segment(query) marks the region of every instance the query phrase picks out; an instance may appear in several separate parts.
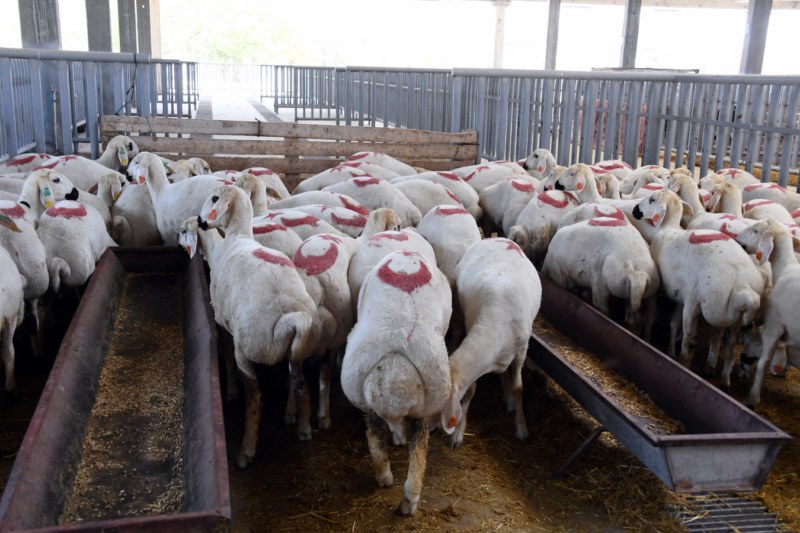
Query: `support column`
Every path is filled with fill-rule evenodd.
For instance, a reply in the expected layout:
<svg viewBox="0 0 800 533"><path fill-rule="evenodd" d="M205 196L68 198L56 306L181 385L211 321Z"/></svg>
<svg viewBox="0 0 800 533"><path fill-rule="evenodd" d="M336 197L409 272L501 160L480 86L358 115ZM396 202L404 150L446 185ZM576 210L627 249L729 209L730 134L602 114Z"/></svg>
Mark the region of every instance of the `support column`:
<svg viewBox="0 0 800 533"><path fill-rule="evenodd" d="M136 0L136 7L137 32L138 42L138 51L143 53L152 54L151 26L150 9L150 5L149 0Z"/></svg>
<svg viewBox="0 0 800 533"><path fill-rule="evenodd" d="M120 52L137 53L136 22L136 0L118 0L118 13L120 40Z"/></svg>
<svg viewBox="0 0 800 533"><path fill-rule="evenodd" d="M641 12L641 0L626 0L625 9L625 16L623 32L623 39L620 63L620 67L625 68L635 68L640 16Z"/></svg>
<svg viewBox="0 0 800 533"><path fill-rule="evenodd" d="M18 0L22 47L27 48L53 49L60 50L61 46L60 25L58 7L58 0Z"/></svg>
<svg viewBox="0 0 800 533"><path fill-rule="evenodd" d="M750 1L748 5L748 13L740 69L740 74L761 74L762 70L768 27L772 6L772 0L759 0L757 1Z"/></svg>
<svg viewBox="0 0 800 533"><path fill-rule="evenodd" d="M496 9L496 17L495 40L494 55L493 68L502 68L504 37L505 13L505 9L509 5L511 0L493 0L493 3Z"/></svg>
<svg viewBox="0 0 800 533"><path fill-rule="evenodd" d="M87 20L88 45L89 51L101 51L112 52L111 31L111 13L109 0L85 0L85 4Z"/></svg>
<svg viewBox="0 0 800 533"><path fill-rule="evenodd" d="M558 40L558 36L560 12L561 0L549 0L548 27L547 33L546 50L545 69L550 70L554 70L556 66L556 57Z"/></svg>

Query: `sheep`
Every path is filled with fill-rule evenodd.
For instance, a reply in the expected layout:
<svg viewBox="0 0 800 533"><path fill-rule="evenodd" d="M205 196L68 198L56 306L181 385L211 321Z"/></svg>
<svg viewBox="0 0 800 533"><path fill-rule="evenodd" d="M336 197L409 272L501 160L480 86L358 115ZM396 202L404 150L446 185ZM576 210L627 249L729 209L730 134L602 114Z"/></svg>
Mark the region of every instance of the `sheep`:
<svg viewBox="0 0 800 533"><path fill-rule="evenodd" d="M697 183L693 180L691 176L684 174L676 174L671 177L668 187L671 191L677 194L681 200L687 204L695 215L705 212L705 206L701 199ZM681 226L686 227L693 217L683 215L681 222Z"/></svg>
<svg viewBox="0 0 800 533"><path fill-rule="evenodd" d="M11 197L17 196L21 193L26 175L25 173L19 174L0 176L0 192L11 193Z"/></svg>
<svg viewBox="0 0 800 533"><path fill-rule="evenodd" d="M318 204L298 206L292 210L300 211L316 217L326 222L341 232L353 238L358 237L364 229L368 221L368 217L343 207L334 207Z"/></svg>
<svg viewBox="0 0 800 533"><path fill-rule="evenodd" d="M104 222L97 211L76 201L64 200L56 203L42 214L37 230L38 235L45 249L51 289L57 293L65 286L78 287L85 283L94 270L96 263L108 247L117 245L109 235Z"/></svg>
<svg viewBox="0 0 800 533"><path fill-rule="evenodd" d="M445 205L440 205L429 211L422 219L417 230L431 245L435 255L437 265L446 276L452 287L455 283L456 267L466 250L473 244L481 239L480 231L475 220L464 208Z"/></svg>
<svg viewBox="0 0 800 533"><path fill-rule="evenodd" d="M15 156L0 164L0 175L15 174L26 173L56 158L56 156L44 153L24 153Z"/></svg>
<svg viewBox="0 0 800 533"><path fill-rule="evenodd" d="M283 224L275 220L264 217L257 217L252 220L253 239L264 247L275 249L283 253L289 257L293 257L296 251L303 242L303 238L295 231Z"/></svg>
<svg viewBox="0 0 800 533"><path fill-rule="evenodd" d="M488 187L509 178L516 177L525 179L527 175L515 174L513 170L505 166L499 165L480 165L463 177L463 180L476 190L479 193ZM537 178L527 177L530 180L534 180ZM532 181L532 183L538 183L538 181Z"/></svg>
<svg viewBox="0 0 800 533"><path fill-rule="evenodd" d="M484 212L484 235L490 234L495 228L502 228L504 234L508 234L509 229L516 221L519 214L537 193L535 185L524 179L510 178L503 181L487 187L480 192L479 198L480 204Z"/></svg>
<svg viewBox="0 0 800 533"><path fill-rule="evenodd" d="M131 164L132 168L140 186L146 182L156 216L156 224L163 243L168 246L177 246L178 230L182 222L191 215L196 214L205 200L220 184L215 176L198 176L188 180L170 184L160 159L157 155L147 152L143 152L136 156Z"/></svg>
<svg viewBox="0 0 800 533"><path fill-rule="evenodd" d="M761 199L758 199L747 202L742 206L743 216L750 219L761 220L768 218L772 218L784 224L795 224L794 220L790 212L782 205L771 200Z"/></svg>
<svg viewBox="0 0 800 533"><path fill-rule="evenodd" d="M510 227L507 235L509 239L517 243L530 258L537 264L543 260L552 235L556 232L559 221L564 216L579 203L572 194L561 191L546 191L535 195L520 213L514 225Z"/></svg>
<svg viewBox="0 0 800 533"><path fill-rule="evenodd" d="M63 175L57 172L49 170L34 170L29 173L24 181L22 190L15 203L23 207L23 218L35 228L40 218L44 208L49 208L55 201L65 199L76 200L79 195L78 189Z"/></svg>
<svg viewBox="0 0 800 533"><path fill-rule="evenodd" d="M380 487L390 487L394 481L387 455L386 441L390 432L396 445L406 442L406 420L411 419L408 474L404 487L404 496L396 512L403 515L415 514L420 496L424 475L428 442L427 419L441 412L449 395L451 377L444 337L451 316L451 291L446 279L434 264L421 255L410 252L396 252L386 256L370 270L358 299L358 320L348 337L341 373L342 389L349 401L367 414L367 439L376 480Z"/></svg>
<svg viewBox="0 0 800 533"><path fill-rule="evenodd" d="M393 209L402 220L404 226L416 226L422 218L420 210L396 187L388 182L372 177L358 177L349 179L341 183L326 187L322 191L333 193L347 195L371 210L383 207Z"/></svg>
<svg viewBox="0 0 800 533"><path fill-rule="evenodd" d="M750 173L737 168L726 168L717 172L717 174L727 180L732 182L740 188L742 188L746 186L761 183L758 179Z"/></svg>
<svg viewBox="0 0 800 533"><path fill-rule="evenodd" d="M326 222L314 216L301 211L289 210L280 210L276 211L270 211L261 217L255 218L253 222L261 220L280 223L299 235L304 240L315 234L323 233L327 233L343 237L348 236Z"/></svg>
<svg viewBox="0 0 800 533"><path fill-rule="evenodd" d="M361 171L366 175L371 176L388 181L402 176L395 171L377 164L364 161L345 161L338 166L343 167L347 167L356 169Z"/></svg>
<svg viewBox="0 0 800 533"><path fill-rule="evenodd" d="M12 397L16 394L16 384L14 375L15 353L13 338L17 325L21 323L24 317L24 310L23 289L24 279L20 274L11 256L4 247L0 246L0 352L5 372L5 395ZM6 233L13 230L15 224L9 217L1 217L0 223L4 228L0 232Z"/></svg>
<svg viewBox="0 0 800 533"><path fill-rule="evenodd" d="M742 197L744 202L761 199L771 200L783 206L789 211L800 209L800 195L774 183L758 183L742 187Z"/></svg>
<svg viewBox="0 0 800 533"><path fill-rule="evenodd" d="M198 175L196 167L186 160L180 159L182 160L173 161L167 164L166 170L166 174L170 182L174 183L186 180L194 176Z"/></svg>
<svg viewBox="0 0 800 533"><path fill-rule="evenodd" d="M393 171L400 176L412 175L418 173L415 168L386 154L375 152L358 152L346 158L348 162L362 161L362 162L375 164Z"/></svg>
<svg viewBox="0 0 800 533"><path fill-rule="evenodd" d="M625 325L631 331L640 334L642 303L654 303L654 297L660 285L659 273L646 242L641 235L620 212L618 217L596 217L561 228L552 238L541 270L557 283L569 289L587 289L591 291L593 306L608 316L611 296L625 301ZM645 337L649 336L649 331L645 331Z"/></svg>
<svg viewBox="0 0 800 533"><path fill-rule="evenodd" d="M347 180L354 177L368 176L368 174L356 167L340 165L321 172L302 181L295 187L293 193L297 194L312 191L318 191L324 188Z"/></svg>
<svg viewBox="0 0 800 533"><path fill-rule="evenodd" d="M137 183L132 183L124 187L111 209L112 224L110 231L112 238L122 246L153 246L162 244L162 239L158 228L156 214L148 187Z"/></svg>
<svg viewBox="0 0 800 533"><path fill-rule="evenodd" d="M339 194L327 191L308 191L293 195L270 205L271 209L291 209L297 206L304 205L320 204L335 207L344 207L363 215L369 215L370 210L353 198L344 194Z"/></svg>
<svg viewBox="0 0 800 533"><path fill-rule="evenodd" d="M186 162L190 164L194 169L196 175L211 175L212 173L211 168L208 162L201 158L197 157L187 158Z"/></svg>
<svg viewBox="0 0 800 533"><path fill-rule="evenodd" d="M633 172L633 168L628 164L621 160L604 160L591 165L595 174L603 174L608 173L617 178L620 182ZM595 169L599 170L600 172L595 171Z"/></svg>
<svg viewBox="0 0 800 533"><path fill-rule="evenodd" d="M411 176L407 176L393 179L389 182L395 185L411 179L417 179L430 181L444 186L457 197L458 200L471 215L478 221L482 215L482 209L479 205L479 197L477 191L466 183L463 179L453 172L437 171L429 171Z"/></svg>
<svg viewBox="0 0 800 533"><path fill-rule="evenodd" d="M556 173L557 164L553 155L550 151L544 148L539 148L531 152L523 164L523 169L527 171L534 177L540 180L544 180Z"/></svg>
<svg viewBox="0 0 800 533"><path fill-rule="evenodd" d="M439 205L450 205L456 207L464 207L453 193L443 185L426 180L412 179L400 182L392 185L401 191L419 210L423 218L431 209Z"/></svg>
<svg viewBox="0 0 800 533"><path fill-rule="evenodd" d="M479 377L490 372L503 374L504 395L508 411L515 411L516 437L525 442L529 436L523 408L521 369L527 358L527 350L533 322L540 308L542 291L537 271L516 244L506 238L492 238L478 241L467 250L456 268L456 286L460 305L464 312L467 335L450 357L450 395L440 415L441 424L446 432L452 434L452 448L458 447L463 440L468 408Z"/></svg>
<svg viewBox="0 0 800 533"><path fill-rule="evenodd" d="M211 271L210 292L216 321L233 336L236 363L245 384L246 396L245 434L237 459L238 465L244 469L254 458L261 413L261 397L254 364L274 365L288 356L290 371L296 384L300 407L296 433L300 440L309 440L311 436L309 395L302 372L302 362L309 357L319 339L320 325L317 310L291 260L279 251L263 247L252 239L252 208L243 191L236 186L221 186L202 205L198 219L200 227L219 228L225 231L225 238L215 243L210 253L206 255Z"/></svg>
<svg viewBox="0 0 800 533"><path fill-rule="evenodd" d="M617 177L610 173L604 173L599 176L596 175L600 183L600 189L604 198L617 200L621 199L620 190L620 181Z"/></svg>
<svg viewBox="0 0 800 533"><path fill-rule="evenodd" d="M745 251L729 236L719 232L706 230L684 230L680 229L681 201L672 191L658 191L638 204L633 212L634 218L650 220L657 229L651 245L651 253L658 266L664 291L671 299L682 306L682 319L683 337L681 345L680 362L688 366L692 358L692 345L697 333L697 319L701 317L713 328L706 370L713 373L722 337L722 328L738 328L752 323L759 309L765 287L763 278ZM732 364L732 350L725 346L725 363L722 374L722 387L729 387ZM673 317L670 354L674 353L674 343L681 309L679 305ZM728 335L731 340L736 335Z"/></svg>
<svg viewBox="0 0 800 533"><path fill-rule="evenodd" d="M626 220L626 216L622 210L616 206L608 203L600 202L591 202L581 204L574 208L561 218L558 224L558 230L576 223L587 220L600 217L613 218L622 221Z"/></svg>
<svg viewBox="0 0 800 533"><path fill-rule="evenodd" d="M265 186L272 189L278 193L282 199L288 198L290 194L286 187L281 180L279 175L270 169L265 167L251 167L244 170L240 173L248 173L257 177L264 182ZM233 181L235 181L235 177L234 175Z"/></svg>
<svg viewBox="0 0 800 533"><path fill-rule="evenodd" d="M800 348L800 328L796 322L797 303L800 299L800 266L793 252L800 251L800 240L793 239L788 230L776 220L763 220L754 224L738 235L737 240L751 253L755 253L758 260L762 262L768 261L772 264L773 288L765 298L763 306L763 329L761 333L762 348L752 385L745 400L745 405L754 408L760 402L761 390L765 369L779 341L783 340L790 350Z"/></svg>
<svg viewBox="0 0 800 533"><path fill-rule="evenodd" d="M280 192L271 187L267 187L262 180L253 174L242 172L236 176L235 184L244 190L251 202L255 216L259 216L267 213L271 204L282 199Z"/></svg>
<svg viewBox="0 0 800 533"><path fill-rule="evenodd" d="M124 179L124 175L109 168L95 161L76 155L68 155L55 158L37 167L33 170L53 170L69 178L77 188L86 191L97 184L102 177L110 173L118 174Z"/></svg>
<svg viewBox="0 0 800 533"><path fill-rule="evenodd" d="M637 188L637 183L639 188L647 183L651 183L657 180L661 180L665 185L670 176L670 171L666 168L655 165L648 165L638 168L620 181L620 195L627 195L632 194Z"/></svg>

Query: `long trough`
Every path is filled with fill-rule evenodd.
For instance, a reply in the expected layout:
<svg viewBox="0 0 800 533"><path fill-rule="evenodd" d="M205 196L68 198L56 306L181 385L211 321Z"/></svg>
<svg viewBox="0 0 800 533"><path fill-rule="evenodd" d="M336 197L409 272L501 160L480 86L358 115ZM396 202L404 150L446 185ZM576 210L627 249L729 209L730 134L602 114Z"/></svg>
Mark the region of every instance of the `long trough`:
<svg viewBox="0 0 800 533"><path fill-rule="evenodd" d="M217 531L227 529L231 516L227 463L217 361L217 340L202 258L198 256L191 260L179 249L111 247L100 260L61 345L49 377L14 464L0 504L0 531Z"/></svg>
<svg viewBox="0 0 800 533"><path fill-rule="evenodd" d="M682 493L717 491L756 491L762 486L781 447L792 438L781 430L666 355L640 339L546 277L541 275L543 292L540 314L553 326L583 349L597 356L603 364L629 381L645 394L667 415L681 424L684 430L674 434L664 434L653 430L648 422L630 413L622 403L614 400L594 381L568 362L557 349L536 334L532 334L528 354L547 374L578 402L609 432L672 490Z"/></svg>

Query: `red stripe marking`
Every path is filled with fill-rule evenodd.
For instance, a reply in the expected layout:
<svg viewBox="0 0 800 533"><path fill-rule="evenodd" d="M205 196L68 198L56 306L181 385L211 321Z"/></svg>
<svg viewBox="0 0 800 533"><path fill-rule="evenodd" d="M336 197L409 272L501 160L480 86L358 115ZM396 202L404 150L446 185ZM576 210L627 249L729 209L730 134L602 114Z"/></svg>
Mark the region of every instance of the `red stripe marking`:
<svg viewBox="0 0 800 533"><path fill-rule="evenodd" d="M718 174L722 175L726 174L732 176L742 171L741 169L731 168L727 168L719 171Z"/></svg>
<svg viewBox="0 0 800 533"><path fill-rule="evenodd" d="M27 156L16 156L5 163L8 166L21 166L27 164L31 162L39 156L39 154L35 154Z"/></svg>
<svg viewBox="0 0 800 533"><path fill-rule="evenodd" d="M0 212L9 217L15 219L23 218L25 215L25 211L23 207L19 204L14 204L14 207L4 208L0 208Z"/></svg>
<svg viewBox="0 0 800 533"><path fill-rule="evenodd" d="M371 152L360 152L362 153L358 153L354 154L347 158L347 161L351 161L365 158L371 155L373 153Z"/></svg>
<svg viewBox="0 0 800 533"><path fill-rule="evenodd" d="M752 200L743 205L743 211L747 211L756 207L773 204L776 204L773 201L764 199L758 199L756 200Z"/></svg>
<svg viewBox="0 0 800 533"><path fill-rule="evenodd" d="M440 171L435 173L438 175L446 179L454 181L462 181L460 177L456 174L451 172L449 172Z"/></svg>
<svg viewBox="0 0 800 533"><path fill-rule="evenodd" d="M328 234L321 234L317 236L321 239L336 243L337 244L341 244L342 240L338 237L334 235Z"/></svg>
<svg viewBox="0 0 800 533"><path fill-rule="evenodd" d="M723 222L718 230L722 233L732 238L734 238L738 237L738 233L735 233L730 230L730 227L729 222Z"/></svg>
<svg viewBox="0 0 800 533"><path fill-rule="evenodd" d="M344 167L357 168L361 166L365 162L359 161L345 161L336 166L338 167L333 170L339 169L337 168L339 167Z"/></svg>
<svg viewBox="0 0 800 533"><path fill-rule="evenodd" d="M514 179L510 180L510 181L513 188L519 191L527 193L535 192L535 187L532 183L518 180Z"/></svg>
<svg viewBox="0 0 800 533"><path fill-rule="evenodd" d="M794 210L790 213L793 218L795 218L800 217L800 208Z"/></svg>
<svg viewBox="0 0 800 533"><path fill-rule="evenodd" d="M61 156L57 158L53 161L37 167L33 170L52 169L56 167L59 163L77 159L80 157L76 155L68 155L66 156Z"/></svg>
<svg viewBox="0 0 800 533"><path fill-rule="evenodd" d="M272 175L276 174L272 170L267 168L262 168L264 169L256 170L251 169L247 172L255 176L268 175Z"/></svg>
<svg viewBox="0 0 800 533"><path fill-rule="evenodd" d="M556 196L555 191L547 191L539 194L536 198L542 202L551 206L558 208L565 208L569 204L569 200L565 196L563 200L558 200L555 196Z"/></svg>
<svg viewBox="0 0 800 533"><path fill-rule="evenodd" d="M590 218L588 222L590 226L609 227L626 226L626 221L622 220L616 218L604 217Z"/></svg>
<svg viewBox="0 0 800 533"><path fill-rule="evenodd" d="M691 231L688 239L691 244L703 244L712 242L717 241L724 241L731 240L731 236L728 235L721 232L711 231L707 233L698 233Z"/></svg>
<svg viewBox="0 0 800 533"><path fill-rule="evenodd" d="M754 184L748 185L743 188L744 191L751 191L761 189L778 189L786 193L786 189L778 184L770 183L768 184L760 183L758 184Z"/></svg>
<svg viewBox="0 0 800 533"><path fill-rule="evenodd" d="M458 197L453 194L452 191L451 191L445 187L445 191L450 198L459 204L461 204L461 202Z"/></svg>
<svg viewBox="0 0 800 533"><path fill-rule="evenodd" d="M595 217L604 217L613 218L619 220L625 220L624 213L616 207L611 205L605 205L599 204L594 207Z"/></svg>
<svg viewBox="0 0 800 533"><path fill-rule="evenodd" d="M604 164L597 164L596 166L607 171L625 168L626 165L619 163L606 163ZM628 168L630 168L629 165Z"/></svg>
<svg viewBox="0 0 800 533"><path fill-rule="evenodd" d="M375 185L379 184L381 180L377 178L369 176L370 177L364 177L352 178L353 183L359 188L363 188L371 185Z"/></svg>
<svg viewBox="0 0 800 533"><path fill-rule="evenodd" d="M86 216L87 212L84 206L79 204L78 207L51 207L44 212L50 217L77 218L81 218Z"/></svg>
<svg viewBox="0 0 800 533"><path fill-rule="evenodd" d="M283 216L283 213L279 212L270 212L266 214L265 217L270 220Z"/></svg>
<svg viewBox="0 0 800 533"><path fill-rule="evenodd" d="M339 253L338 248L335 243L329 245L327 250L324 254L316 256L316 255L307 256L302 253L302 249L309 242L305 240L297 250L294 256L294 263L296 267L304 269L308 275L317 275L330 269L336 261Z"/></svg>
<svg viewBox="0 0 800 533"><path fill-rule="evenodd" d="M281 223L290 228L305 225L309 225L313 227L317 226L320 219L312 215L307 215L300 217L294 217L291 215L284 215L281 218Z"/></svg>
<svg viewBox="0 0 800 533"><path fill-rule="evenodd" d="M607 170L601 167L595 166L590 166L590 170L591 170L593 174L600 175L607 173Z"/></svg>
<svg viewBox="0 0 800 533"><path fill-rule="evenodd" d="M374 246L380 246L380 241L386 239L397 241L408 241L409 237L407 233L398 231L386 231L375 234L367 239L367 243Z"/></svg>
<svg viewBox="0 0 800 533"><path fill-rule="evenodd" d="M506 249L510 251L514 251L518 253L522 256L525 257L523 250L514 242L506 239L503 239L507 241L506 244Z"/></svg>
<svg viewBox="0 0 800 533"><path fill-rule="evenodd" d="M481 172L485 170L490 170L491 168L490 166L486 165L481 165L474 170L477 172Z"/></svg>
<svg viewBox="0 0 800 533"><path fill-rule="evenodd" d="M642 187L645 189L650 190L661 190L665 188L662 184L654 183L650 183Z"/></svg>
<svg viewBox="0 0 800 533"><path fill-rule="evenodd" d="M337 195L341 202L342 202L343 206L349 209L365 216L369 214L369 210L357 203L352 202L342 195Z"/></svg>
<svg viewBox="0 0 800 533"><path fill-rule="evenodd" d="M266 262L282 266L295 267L291 260L286 257L282 255L277 255L269 252L265 249L261 248L253 251L252 254L256 257Z"/></svg>
<svg viewBox="0 0 800 533"><path fill-rule="evenodd" d="M429 283L432 278L432 274L424 262L420 261L418 271L414 273L409 274L392 270L390 266L392 258L381 266L378 271L378 278L387 284L395 287L410 294L416 289ZM402 252L407 256L417 256L421 258L418 253L408 252Z"/></svg>
<svg viewBox="0 0 800 533"><path fill-rule="evenodd" d="M217 171L228 175L233 174L238 174L239 172L240 171L232 170L220 170L222 171Z"/></svg>
<svg viewBox="0 0 800 533"><path fill-rule="evenodd" d="M235 182L222 178L218 177L216 179L217 181L222 183L225 185L235 185Z"/></svg>
<svg viewBox="0 0 800 533"><path fill-rule="evenodd" d="M462 179L466 182L470 181L475 175L476 173L476 171L474 170L470 172Z"/></svg>
<svg viewBox="0 0 800 533"><path fill-rule="evenodd" d="M444 216L459 215L461 214L466 215L470 214L464 209L460 207L446 207L438 206L436 209L435 214L440 216Z"/></svg>
<svg viewBox="0 0 800 533"><path fill-rule="evenodd" d="M729 214L725 214L721 216L718 218L725 220L738 220L739 217Z"/></svg>
<svg viewBox="0 0 800 533"><path fill-rule="evenodd" d="M643 167L641 167L641 168L653 170L654 169L660 169L661 167L657 165L647 165Z"/></svg>
<svg viewBox="0 0 800 533"><path fill-rule="evenodd" d="M353 218L341 217L335 214L337 213L331 213L331 219L334 223L346 226L355 227L364 227L368 220L366 216L356 213L355 212Z"/></svg>
<svg viewBox="0 0 800 533"><path fill-rule="evenodd" d="M278 223L268 223L263 225L253 226L253 234L264 234L271 233L277 231L289 231L288 227L282 224Z"/></svg>

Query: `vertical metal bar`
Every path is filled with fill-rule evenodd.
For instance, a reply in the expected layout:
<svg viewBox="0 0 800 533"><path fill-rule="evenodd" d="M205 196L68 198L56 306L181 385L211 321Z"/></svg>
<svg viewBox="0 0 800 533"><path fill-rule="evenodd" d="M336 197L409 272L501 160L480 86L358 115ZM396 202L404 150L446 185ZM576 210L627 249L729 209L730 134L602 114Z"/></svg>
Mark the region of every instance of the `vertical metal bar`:
<svg viewBox="0 0 800 533"><path fill-rule="evenodd" d="M67 61L58 61L57 65L58 73L59 90L58 90L60 114L61 153L67 155L75 153L72 140L72 100L69 77L70 76L69 65Z"/></svg>
<svg viewBox="0 0 800 533"><path fill-rule="evenodd" d="M550 79L543 79L542 102L542 126L539 147L546 148L552 152L554 151L551 133L552 123L555 105L554 100L554 86L557 81Z"/></svg>
<svg viewBox="0 0 800 533"><path fill-rule="evenodd" d="M758 85L755 92L754 97L753 104L750 109L750 120L747 122L752 125L748 133L748 137L747 150L745 156L745 167L746 171L752 173L754 168L755 161L760 158L761 135L760 131L760 125L765 123L765 104L768 93L768 87L764 85Z"/></svg>
<svg viewBox="0 0 800 533"><path fill-rule="evenodd" d="M487 129L485 122L485 103L487 83L487 78L482 76L477 79L476 96L476 128L479 133L479 140L480 144L479 151L480 155L484 157L488 146L489 146L486 134Z"/></svg>
<svg viewBox="0 0 800 533"><path fill-rule="evenodd" d="M719 118L720 124L717 131L717 141L715 151L715 159L714 170L719 172L724 166L724 160L727 152L730 133L728 123L732 122L733 95L734 91L731 83L725 83L722 87L722 91L720 99Z"/></svg>
<svg viewBox="0 0 800 533"><path fill-rule="evenodd" d="M45 119L45 114L49 112L41 105L37 105L38 102L42 102L44 97L45 106L50 106L50 99L44 91L42 84L41 61L37 60L30 60L29 64L31 79L30 95L33 102L32 111L33 126L37 152L45 152L46 148Z"/></svg>
<svg viewBox="0 0 800 533"><path fill-rule="evenodd" d="M517 142L515 158L517 160L527 157L529 152L532 126L531 116L530 118L532 89L534 80L531 78L523 78L521 85L520 120L520 128L517 138Z"/></svg>
<svg viewBox="0 0 800 533"><path fill-rule="evenodd" d="M679 121L678 140L676 146L676 162L675 167L687 166L687 168L694 168L689 166L689 160L692 156L687 156L687 161L684 163L684 151L686 150L688 142L688 135L690 127L693 95L696 91L699 94L700 90L695 82L686 82L682 83L681 100L679 114Z"/></svg>
<svg viewBox="0 0 800 533"><path fill-rule="evenodd" d="M564 80L562 87L562 102L563 108L560 124L558 153L559 153L558 159L567 163L568 165L574 163L570 155L570 151L572 124L572 119L576 102L577 80Z"/></svg>
<svg viewBox="0 0 800 533"><path fill-rule="evenodd" d="M744 126L741 121L748 115L749 109L749 98L753 89L753 85L742 84L738 84L736 90L737 94L734 115L731 120L733 124L731 128L731 133L732 139L730 153L730 167L734 168L738 168L743 146Z"/></svg>
<svg viewBox="0 0 800 533"><path fill-rule="evenodd" d="M663 84L655 82L646 82L646 95L645 102L647 102L646 116L647 118L646 123L644 143L644 150L642 156L642 164L658 164L659 160L660 144L661 138L658 132L659 123L657 116L660 107Z"/></svg>
<svg viewBox="0 0 800 533"><path fill-rule="evenodd" d="M691 122L688 143L688 154L687 167L692 173L696 164L696 157L698 144L698 140L702 126L699 121L703 117L704 111L704 104L706 100L709 88L709 83L700 83L695 91L692 109Z"/></svg>
<svg viewBox="0 0 800 533"><path fill-rule="evenodd" d="M97 86L98 86L96 73L97 75L96 63L92 62L86 62L83 67L86 113L86 130L90 142L91 152L91 158L96 160L99 155L99 141L98 118L100 111L98 103Z"/></svg>
<svg viewBox="0 0 800 533"><path fill-rule="evenodd" d="M14 98L15 91L14 91L12 75L12 61L8 58L0 58L0 84L4 89L0 95L0 99L2 103L5 137L8 145L7 148L9 158L14 157L18 152L17 121Z"/></svg>
<svg viewBox="0 0 800 533"><path fill-rule="evenodd" d="M638 158L639 150L641 104L642 82L631 82L627 100L626 126L624 135L623 158L626 162L635 168L639 166Z"/></svg>
<svg viewBox="0 0 800 533"><path fill-rule="evenodd" d="M671 168L672 151L675 144L675 139L678 121L676 117L679 111L679 105L680 83L676 82L672 83L667 93L668 94L664 113L668 118L665 119L666 127L666 137L664 143L664 159L663 166L667 168ZM679 158L676 154L674 168L680 167Z"/></svg>
<svg viewBox="0 0 800 533"><path fill-rule="evenodd" d="M785 187L788 185L788 174L794 160L791 157L791 151L792 145L796 143L800 135L796 133L792 134L782 134L782 147L780 159L779 185ZM798 112L798 105L800 102L800 85L795 84L790 86L786 109L785 121L781 127L792 129L796 127Z"/></svg>
<svg viewBox="0 0 800 533"><path fill-rule="evenodd" d="M613 80L609 82L608 103L608 118L604 133L605 143L604 148L603 159L607 160L616 159L618 148L619 139L618 128L619 121L618 104L619 95L623 92L623 81Z"/></svg>
<svg viewBox="0 0 800 533"><path fill-rule="evenodd" d="M770 87L768 118L765 124L767 128L777 128L779 120L784 108L785 86L773 83ZM762 162L762 174L761 181L767 183L771 181L771 170L772 162L777 151L776 140L777 142L777 133L766 132L765 137L764 152Z"/></svg>
<svg viewBox="0 0 800 533"><path fill-rule="evenodd" d="M713 124L717 117L719 106L719 98L720 84L709 85L709 90L706 103L705 119L709 122L702 126L703 135L700 148L701 152L701 164L700 175L706 175L709 167L710 154L713 148L714 131L719 127Z"/></svg>
<svg viewBox="0 0 800 533"><path fill-rule="evenodd" d="M568 136L570 144L569 149L569 160L574 163L578 161L578 151L580 144L580 138L583 133L581 126L583 116L582 112L583 108L582 99L585 94L586 80L576 80L572 110L569 122L569 126L570 130Z"/></svg>
<svg viewBox="0 0 800 533"><path fill-rule="evenodd" d="M531 110L533 118L531 122L531 137L527 152L529 153L540 146L541 133L544 129L540 129L544 108L543 94L544 80L540 78L534 80L531 103L532 108Z"/></svg>
<svg viewBox="0 0 800 533"><path fill-rule="evenodd" d="M453 76L452 82L451 105L451 121L450 132L457 132L461 131L462 123L462 92L464 84L464 78L460 76Z"/></svg>
<svg viewBox="0 0 800 533"><path fill-rule="evenodd" d="M498 95L498 108L495 117L496 130L495 148L494 152L496 157L502 159L507 159L506 148L506 126L508 122L509 93L510 89L510 79L506 77L499 78Z"/></svg>
<svg viewBox="0 0 800 533"><path fill-rule="evenodd" d="M595 130L595 124L597 117L597 99L598 81L591 80L587 82L587 88L584 99L584 116L583 129L584 135L580 155L580 161L586 164L590 164L595 162L594 148Z"/></svg>

